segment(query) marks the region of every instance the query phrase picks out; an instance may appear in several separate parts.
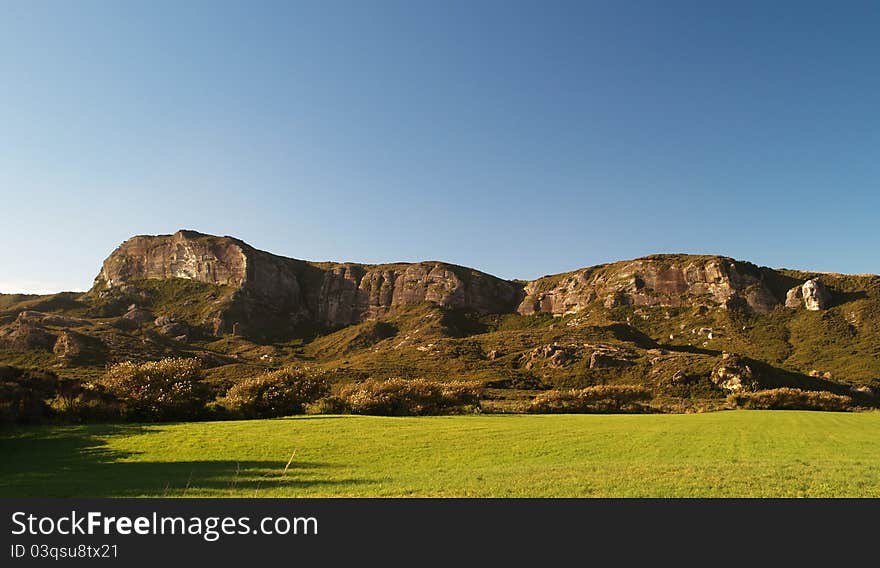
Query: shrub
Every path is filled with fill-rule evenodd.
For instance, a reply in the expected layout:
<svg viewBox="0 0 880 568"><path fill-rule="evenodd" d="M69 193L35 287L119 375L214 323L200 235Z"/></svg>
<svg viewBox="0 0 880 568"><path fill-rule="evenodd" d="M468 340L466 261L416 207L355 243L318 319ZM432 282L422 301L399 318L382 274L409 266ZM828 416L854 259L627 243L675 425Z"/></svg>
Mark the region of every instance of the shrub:
<svg viewBox="0 0 880 568"><path fill-rule="evenodd" d="M295 368L289 367L265 373L242 381L232 386L221 403L232 412L247 418L264 418L303 413L305 404L313 402L329 393L329 385L324 377L324 373L305 368Z"/></svg>
<svg viewBox="0 0 880 568"><path fill-rule="evenodd" d="M202 380L201 366L197 359L169 358L158 361L142 363L126 362L112 365L99 383L119 399L122 404L124 414L135 418L159 420L190 418L201 413L210 395Z"/></svg>
<svg viewBox="0 0 880 568"><path fill-rule="evenodd" d="M635 385L600 385L573 390L552 390L541 393L534 398L529 406L529 411L535 413L600 413L623 412L637 412L644 411L645 407L640 403L653 399L653 395L651 391L641 386Z"/></svg>
<svg viewBox="0 0 880 568"><path fill-rule="evenodd" d="M468 382L462 381L446 382L417 379L408 380L396 378L385 380L369 379L360 383L347 385L340 390L336 399L328 402L326 406L335 410L343 410L348 413L393 416L412 416L446 414L479 408L479 404L484 388L480 382Z"/></svg>
<svg viewBox="0 0 880 568"><path fill-rule="evenodd" d="M338 396L332 395L331 396L327 396L307 405L306 410L306 414L341 414L350 413L349 407L345 401Z"/></svg>
<svg viewBox="0 0 880 568"><path fill-rule="evenodd" d="M727 399L729 405L739 408L754 409L803 410L844 411L850 409L853 400L847 396L838 395L825 391L806 391L794 388L779 388L754 392L747 392L732 394Z"/></svg>
<svg viewBox="0 0 880 568"><path fill-rule="evenodd" d="M53 373L42 371L21 369L14 367L0 366L0 422L39 422L51 415L51 410L45 401L55 395L58 378Z"/></svg>
<svg viewBox="0 0 880 568"><path fill-rule="evenodd" d="M123 415L120 401L101 384L85 383L76 379L60 378L57 385L55 396L49 403L54 416L62 421L75 422L103 421L118 419Z"/></svg>

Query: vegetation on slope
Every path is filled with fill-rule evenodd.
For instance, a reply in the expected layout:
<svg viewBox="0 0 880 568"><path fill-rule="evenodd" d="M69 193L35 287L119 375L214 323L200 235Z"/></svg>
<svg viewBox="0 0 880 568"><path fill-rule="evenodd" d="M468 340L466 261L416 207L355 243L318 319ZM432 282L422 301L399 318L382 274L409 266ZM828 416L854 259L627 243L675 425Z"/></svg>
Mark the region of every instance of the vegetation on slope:
<svg viewBox="0 0 880 568"><path fill-rule="evenodd" d="M218 397L237 383L285 366L311 366L325 371L333 388L370 379L423 379L431 381L478 381L487 388L486 409L513 410L546 389L580 389L602 385L639 384L679 408L718 407L729 393L714 378L727 352L743 362L756 388L792 387L848 395L857 388L861 401L880 390L880 277L824 274L768 269L738 262L780 299L791 286L819 276L832 294L829 307L819 312L779 307L765 314L718 306L701 297L688 297L686 306L606 305L601 297L566 315L481 314L426 304L397 307L370 321L335 329L297 320L292 314L278 314L279 321L265 321L266 332L260 336L234 334L236 289L182 279L138 280L108 291L98 287L85 294L68 293L45 296L0 295L0 364L46 370L91 384L101 378L109 365L130 360L140 362L172 357L199 358L208 385ZM19 313L29 310L73 318L72 322L39 324L52 342L66 334L78 350L25 348L4 339L17 330ZM590 279L614 274L621 262L541 279L534 285L548 290L574 275L587 274ZM305 287L318 288L325 268L339 265L293 261ZM647 258L660 267L717 258L681 255L657 255ZM444 264L464 281L470 278L471 269Z"/></svg>

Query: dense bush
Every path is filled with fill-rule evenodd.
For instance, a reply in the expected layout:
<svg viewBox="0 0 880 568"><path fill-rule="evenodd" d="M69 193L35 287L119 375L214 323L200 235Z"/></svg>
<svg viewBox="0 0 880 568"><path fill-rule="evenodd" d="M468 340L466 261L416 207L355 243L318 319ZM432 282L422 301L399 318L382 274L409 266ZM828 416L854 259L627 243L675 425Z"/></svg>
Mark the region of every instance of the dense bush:
<svg viewBox="0 0 880 568"><path fill-rule="evenodd" d="M93 420L109 420L119 418L120 414L119 403L114 396L98 385L83 382L76 378L57 377L54 373L33 369L20 369L13 367L0 366L0 423L7 422L33 423L45 421L49 419L65 422L79 422Z"/></svg>
<svg viewBox="0 0 880 568"><path fill-rule="evenodd" d="M320 399L306 406L306 413L311 414L344 414L351 413L348 405L343 399L336 395L332 395Z"/></svg>
<svg viewBox="0 0 880 568"><path fill-rule="evenodd" d="M54 398L49 403L53 417L64 422L78 422L105 421L119 419L123 414L123 408L118 398L111 393L101 384L90 383L70 378L60 378L57 384Z"/></svg>
<svg viewBox="0 0 880 568"><path fill-rule="evenodd" d="M755 409L804 410L839 411L846 411L852 406L852 399L847 396L838 395L825 391L806 391L794 388L779 388L775 389L731 394L727 399L729 405L740 408Z"/></svg>
<svg viewBox="0 0 880 568"><path fill-rule="evenodd" d="M318 411L342 413L396 416L413 416L447 414L477 409L484 389L482 383L460 381L446 382L417 379L408 380L396 378L385 380L369 379L360 383L345 385L336 396L325 399L317 406Z"/></svg>
<svg viewBox="0 0 880 568"><path fill-rule="evenodd" d="M169 358L158 361L142 363L126 362L112 365L99 383L121 401L123 414L127 417L155 420L182 419L195 417L203 412L205 404L211 395L203 382L200 363L197 359Z"/></svg>
<svg viewBox="0 0 880 568"><path fill-rule="evenodd" d="M289 367L269 372L241 381L230 388L221 404L233 413L246 418L264 418L303 413L305 404L311 403L328 394L330 389L323 372L315 371L310 369Z"/></svg>
<svg viewBox="0 0 880 568"><path fill-rule="evenodd" d="M20 369L15 367L0 366L0 422L38 422L48 417L51 412L46 400L54 396L58 382L57 376L52 373L44 371Z"/></svg>
<svg viewBox="0 0 880 568"><path fill-rule="evenodd" d="M635 412L644 411L645 407L641 403L652 399L653 395L651 391L641 386L635 385L600 385L573 390L552 390L541 393L534 398L529 407L529 412L540 413L592 413Z"/></svg>

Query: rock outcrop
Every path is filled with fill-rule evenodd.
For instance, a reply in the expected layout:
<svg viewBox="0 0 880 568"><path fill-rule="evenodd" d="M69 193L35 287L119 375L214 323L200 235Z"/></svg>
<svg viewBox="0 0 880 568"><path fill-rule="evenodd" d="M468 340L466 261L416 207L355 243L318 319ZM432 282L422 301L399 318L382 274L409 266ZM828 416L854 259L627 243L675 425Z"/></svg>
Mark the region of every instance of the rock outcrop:
<svg viewBox="0 0 880 568"><path fill-rule="evenodd" d="M56 336L50 333L38 325L27 321L19 319L4 328L0 329L0 348L9 349L16 351L31 350L51 350L55 344Z"/></svg>
<svg viewBox="0 0 880 568"><path fill-rule="evenodd" d="M794 287L787 291L785 305L788 308L796 309L802 306L811 311L819 311L827 308L831 299L831 295L823 283L817 279L809 279L801 285Z"/></svg>
<svg viewBox="0 0 880 568"><path fill-rule="evenodd" d="M529 370L538 365L542 365L552 368L560 368L573 361L576 357L577 348L574 346L562 346L556 343L538 347L523 355L524 368Z"/></svg>
<svg viewBox="0 0 880 568"><path fill-rule="evenodd" d="M815 279L811 279L804 283L802 287L803 302L806 309L812 311L819 311L827 308L831 298L830 294L822 282Z"/></svg>
<svg viewBox="0 0 880 568"><path fill-rule="evenodd" d="M182 278L237 287L241 287L247 278L248 266L244 243L229 237L215 237L190 231L181 230L173 235L145 236L136 236L124 242L106 259L95 283L107 287L121 286L133 280L153 278L157 279Z"/></svg>
<svg viewBox="0 0 880 568"><path fill-rule="evenodd" d="M766 313L782 303L764 279L770 270L720 256L658 255L545 277L528 282L506 281L475 270L436 261L379 265L309 262L268 254L232 237L218 237L183 230L171 235L133 237L116 249L104 263L95 285L103 293L130 288L142 279L184 278L223 287L202 326L208 333L250 335L267 328L283 328L304 324L335 328L378 318L395 308L425 303L482 313L565 314L576 313L594 306L674 307L695 306L704 311L713 308ZM804 305L809 309L823 309L831 298L819 280L810 280L787 294L786 306ZM138 324L148 316L132 308L124 316Z"/></svg>
<svg viewBox="0 0 880 568"><path fill-rule="evenodd" d="M597 267L559 276L549 276L528 283L525 287L525 297L517 311L525 315L541 312L562 314L578 312L597 299L601 299L607 309L623 305L679 307L699 300L730 309L743 307L757 313L767 313L780 303L763 281L762 271L755 266L723 257L698 257L658 255L633 261Z"/></svg>
<svg viewBox="0 0 880 568"><path fill-rule="evenodd" d="M746 360L734 354L724 353L721 359L713 369L710 379L716 386L729 392L753 391L758 389L760 385L755 373Z"/></svg>
<svg viewBox="0 0 880 568"><path fill-rule="evenodd" d="M521 298L521 286L477 271L440 262L423 262L412 264L376 265L313 263L273 255L256 249L234 238L209 236L191 231L180 231L172 235L135 237L122 244L105 261L96 281L97 289L110 289L142 279L182 278L234 288L230 303L213 316L212 328L215 334L231 333L238 323L239 333L245 333L268 321L294 324L308 322L330 327L344 326L375 318L396 307L425 303L486 313L511 312Z"/></svg>
<svg viewBox="0 0 880 568"><path fill-rule="evenodd" d="M801 284L790 289L789 289L786 295L785 303L785 307L788 308L795 309L801 307L803 304L803 297Z"/></svg>
<svg viewBox="0 0 880 568"><path fill-rule="evenodd" d="M59 334L53 348L53 353L62 360L68 363L75 362L84 359L97 357L103 350L103 346L98 339L72 331L64 331Z"/></svg>
<svg viewBox="0 0 880 568"><path fill-rule="evenodd" d="M27 310L19 313L17 320L21 323L26 323L41 326L70 327L75 327L89 325L91 322L85 319L65 316L59 314L47 313L31 310Z"/></svg>
<svg viewBox="0 0 880 568"><path fill-rule="evenodd" d="M481 313L498 313L511 311L519 299L520 290L517 285L480 272L439 262L421 262L407 265L373 266L346 264L334 266L325 272L316 297L309 298L308 304L317 320L331 326L346 325L378 317L394 307L422 304L426 302L445 307L477 311Z"/></svg>

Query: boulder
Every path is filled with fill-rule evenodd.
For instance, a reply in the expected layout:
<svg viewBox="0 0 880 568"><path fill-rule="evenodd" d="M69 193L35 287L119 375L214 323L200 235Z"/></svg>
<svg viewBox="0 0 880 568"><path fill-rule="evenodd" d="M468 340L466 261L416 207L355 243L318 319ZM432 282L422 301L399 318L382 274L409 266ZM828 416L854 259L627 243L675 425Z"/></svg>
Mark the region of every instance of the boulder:
<svg viewBox="0 0 880 568"><path fill-rule="evenodd" d="M139 325L150 321L154 319L153 314L148 310L143 308L139 308L135 306L130 306L127 312L122 317Z"/></svg>
<svg viewBox="0 0 880 568"><path fill-rule="evenodd" d="M796 309L802 306L811 311L818 311L826 309L830 303L831 297L830 293L821 281L817 279L809 279L801 285L795 286L787 291L785 305L787 308Z"/></svg>
<svg viewBox="0 0 880 568"><path fill-rule="evenodd" d="M738 356L728 353L724 353L720 361L715 365L709 378L716 386L729 392L753 391L758 389L760 385L752 368L746 361Z"/></svg>
<svg viewBox="0 0 880 568"><path fill-rule="evenodd" d="M104 352L106 346L100 339L72 331L67 330L60 333L53 347L53 353L65 362L75 362L98 357Z"/></svg>
<svg viewBox="0 0 880 568"><path fill-rule="evenodd" d="M564 347L555 343L537 347L522 357L526 360L525 369L531 369L537 364L542 363L551 368L560 368L573 361L576 357L575 348L571 347Z"/></svg>
<svg viewBox="0 0 880 568"><path fill-rule="evenodd" d="M29 322L17 320L9 326L0 331L0 347L18 351L27 350L51 350L56 340L55 336L37 325Z"/></svg>
<svg viewBox="0 0 880 568"><path fill-rule="evenodd" d="M71 327L85 326L92 324L89 320L61 315L31 310L19 312L17 322L32 324L40 326Z"/></svg>
<svg viewBox="0 0 880 568"><path fill-rule="evenodd" d="M187 335L188 331L187 326L181 323L172 321L160 326L157 330L159 333L167 337L178 337Z"/></svg>
<svg viewBox="0 0 880 568"><path fill-rule="evenodd" d="M806 309L812 311L817 311L826 309L831 300L831 296L827 289L821 281L816 279L810 279L803 284L802 289L803 302Z"/></svg>
<svg viewBox="0 0 880 568"><path fill-rule="evenodd" d="M802 289L801 285L790 288L786 295L785 306L786 308L797 309L803 305L803 300Z"/></svg>

